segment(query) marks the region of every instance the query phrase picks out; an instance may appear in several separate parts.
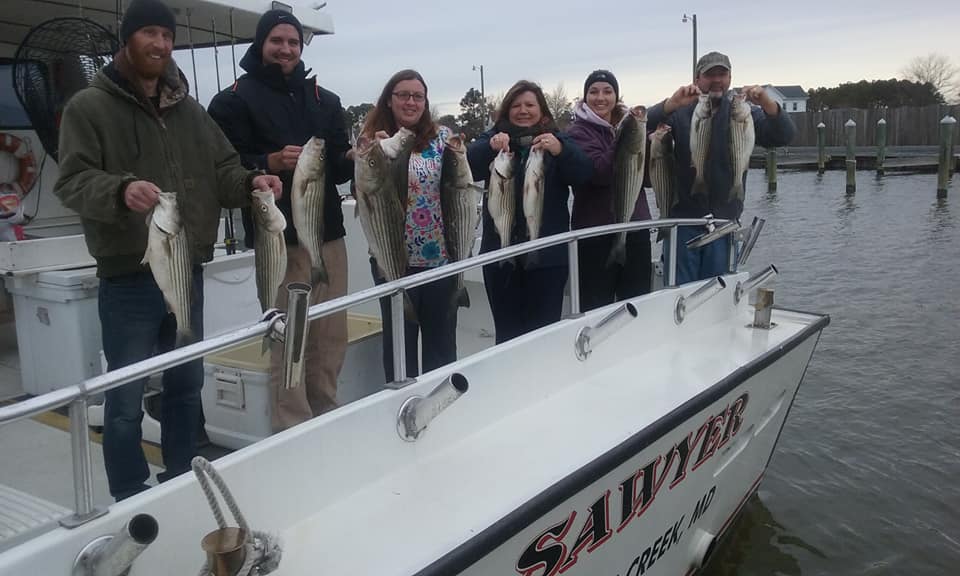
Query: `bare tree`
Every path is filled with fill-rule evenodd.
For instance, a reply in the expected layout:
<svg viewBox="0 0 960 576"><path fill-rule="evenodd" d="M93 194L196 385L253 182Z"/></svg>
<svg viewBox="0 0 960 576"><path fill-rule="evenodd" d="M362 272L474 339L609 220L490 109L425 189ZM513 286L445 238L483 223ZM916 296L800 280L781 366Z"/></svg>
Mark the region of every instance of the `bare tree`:
<svg viewBox="0 0 960 576"><path fill-rule="evenodd" d="M906 66L902 69L901 73L906 79L911 81L932 84L948 103L956 103L960 98L960 69L941 53L931 53L924 56L916 57Z"/></svg>
<svg viewBox="0 0 960 576"><path fill-rule="evenodd" d="M430 110L430 115L432 119L437 120L441 116L439 108L437 105L431 105Z"/></svg>
<svg viewBox="0 0 960 576"><path fill-rule="evenodd" d="M551 113L557 122L561 129L565 128L572 119L572 103L566 92L563 82L560 82L553 91L547 92L544 94Z"/></svg>

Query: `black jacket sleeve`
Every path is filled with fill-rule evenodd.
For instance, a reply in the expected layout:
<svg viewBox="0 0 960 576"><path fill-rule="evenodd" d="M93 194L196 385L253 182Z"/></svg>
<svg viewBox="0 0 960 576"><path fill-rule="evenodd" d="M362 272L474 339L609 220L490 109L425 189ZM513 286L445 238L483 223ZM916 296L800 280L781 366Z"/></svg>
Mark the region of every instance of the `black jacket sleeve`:
<svg viewBox="0 0 960 576"><path fill-rule="evenodd" d="M340 99L334 96L329 110L331 115L329 119L330 135L327 145L330 155L330 167L333 180L337 185L350 181L353 177L354 171L354 162L346 157L347 152L351 149L344 119L344 111Z"/></svg>
<svg viewBox="0 0 960 576"><path fill-rule="evenodd" d="M242 163L246 168L256 170L267 170L267 161L266 154L261 153L256 146L249 109L243 99L229 87L215 96L211 102L207 111L239 154Z"/></svg>
<svg viewBox="0 0 960 576"><path fill-rule="evenodd" d="M488 130L477 137L474 142L469 144L467 150L468 162L475 181L485 181L489 180L490 174L490 166L496 156L496 152L490 147L490 140L494 134L494 130Z"/></svg>

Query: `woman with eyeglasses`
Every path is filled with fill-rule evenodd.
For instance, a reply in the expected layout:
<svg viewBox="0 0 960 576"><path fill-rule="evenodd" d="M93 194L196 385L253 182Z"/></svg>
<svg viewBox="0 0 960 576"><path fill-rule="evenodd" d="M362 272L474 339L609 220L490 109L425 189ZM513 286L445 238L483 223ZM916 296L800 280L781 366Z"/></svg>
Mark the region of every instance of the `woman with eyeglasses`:
<svg viewBox="0 0 960 576"><path fill-rule="evenodd" d="M443 151L447 140L452 134L448 128L438 125L431 116L426 83L417 71L403 70L393 75L384 87L374 108L367 114L360 138L381 139L394 135L402 126L416 134L408 165L405 232L408 260L408 274L429 270L448 263L440 201L440 185ZM405 320L405 351L407 374L413 376L419 375L418 336L422 338L423 373L457 360L456 339L457 307L453 303L457 277L449 277L408 290L417 321ZM383 362L387 382L393 381L392 332L389 298L380 301L383 325ZM375 260L371 257L371 268L375 283L384 283L385 279Z"/></svg>
<svg viewBox="0 0 960 576"><path fill-rule="evenodd" d="M515 205L512 231L508 244L513 245L529 240L530 236L523 209L523 185L527 161L532 150L543 151L544 194L539 238L569 230L569 187L585 183L592 175L592 163L574 142L559 132L540 85L526 80L516 83L506 94L497 112L494 127L482 134L467 149L468 158L474 179L490 181L491 164L501 151L512 153ZM501 343L559 320L562 312L564 290L568 274L567 250L565 246L556 246L538 252L534 258L519 258L513 263L503 262L483 267L485 286L494 319L497 344ZM480 253L501 249L501 239L488 209L489 191L484 198L482 243Z"/></svg>
<svg viewBox="0 0 960 576"><path fill-rule="evenodd" d="M568 129L569 137L578 143L591 160L594 166L593 177L587 182L573 188L572 228L578 229L614 223L614 162L616 147L616 127L629 111L620 99L619 84L613 73L607 70L595 70L585 79L583 97L574 108L574 121ZM626 262L622 265L608 263L615 236L607 235L584 239L578 242L581 308L585 311L650 292L651 274L651 246L649 230L627 233L626 240ZM647 220L651 218L645 192L641 189L631 220Z"/></svg>

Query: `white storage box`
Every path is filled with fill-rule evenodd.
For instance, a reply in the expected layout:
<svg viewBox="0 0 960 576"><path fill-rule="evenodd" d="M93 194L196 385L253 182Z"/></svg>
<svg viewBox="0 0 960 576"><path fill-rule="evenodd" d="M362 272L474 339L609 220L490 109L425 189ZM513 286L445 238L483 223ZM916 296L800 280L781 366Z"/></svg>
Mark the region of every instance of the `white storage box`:
<svg viewBox="0 0 960 576"><path fill-rule="evenodd" d="M258 339L206 357L204 361L205 380L202 392L202 398L207 435L214 444L234 449L239 449L271 435L269 372L269 352L261 354L262 346ZM381 351L381 324L378 318L350 314L348 318L348 349L338 383L338 403L345 404L382 389L384 382Z"/></svg>
<svg viewBox="0 0 960 576"><path fill-rule="evenodd" d="M78 383L101 373L100 366L101 334L97 302L98 280L95 267L80 269L52 271L4 278L6 287L13 297L22 387L26 393L37 395Z"/></svg>

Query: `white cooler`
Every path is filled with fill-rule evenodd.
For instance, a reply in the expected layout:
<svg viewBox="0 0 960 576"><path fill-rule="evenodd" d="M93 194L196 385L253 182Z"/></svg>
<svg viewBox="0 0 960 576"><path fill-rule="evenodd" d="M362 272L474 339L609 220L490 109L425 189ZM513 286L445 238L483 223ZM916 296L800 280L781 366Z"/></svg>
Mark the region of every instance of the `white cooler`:
<svg viewBox="0 0 960 576"><path fill-rule="evenodd" d="M98 280L95 267L44 272L21 276L9 276L5 278L6 288L13 297L22 387L26 393L38 395L78 383L101 373L100 363L101 335L97 302Z"/></svg>
<svg viewBox="0 0 960 576"><path fill-rule="evenodd" d="M213 444L233 449L239 449L271 435L269 372L269 353L261 355L261 341L257 339L216 354L207 355L204 360L205 380L202 395L206 432ZM376 317L348 314L348 349L338 382L338 402L342 405L382 389L384 382L381 351L381 322Z"/></svg>

